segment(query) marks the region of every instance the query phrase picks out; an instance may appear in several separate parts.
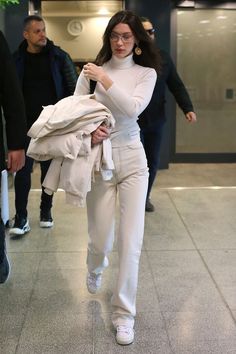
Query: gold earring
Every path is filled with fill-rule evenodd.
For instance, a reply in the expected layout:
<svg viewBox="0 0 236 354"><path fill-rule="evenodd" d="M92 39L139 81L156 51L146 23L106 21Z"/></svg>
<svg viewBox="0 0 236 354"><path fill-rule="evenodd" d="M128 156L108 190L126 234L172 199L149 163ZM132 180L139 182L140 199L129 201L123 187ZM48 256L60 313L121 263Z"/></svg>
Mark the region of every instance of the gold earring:
<svg viewBox="0 0 236 354"><path fill-rule="evenodd" d="M140 47L136 46L134 50L136 55L138 55L138 56L142 54L142 51Z"/></svg>

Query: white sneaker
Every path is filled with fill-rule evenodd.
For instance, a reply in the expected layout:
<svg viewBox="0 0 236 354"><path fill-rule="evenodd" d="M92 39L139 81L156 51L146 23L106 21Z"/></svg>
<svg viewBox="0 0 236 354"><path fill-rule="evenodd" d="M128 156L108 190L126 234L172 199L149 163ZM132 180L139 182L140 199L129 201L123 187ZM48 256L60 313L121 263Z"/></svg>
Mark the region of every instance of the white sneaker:
<svg viewBox="0 0 236 354"><path fill-rule="evenodd" d="M40 214L40 222L39 224L41 228L52 228L54 224L53 221L51 213L51 210L46 211L42 211L41 209Z"/></svg>
<svg viewBox="0 0 236 354"><path fill-rule="evenodd" d="M97 293L97 291L101 288L102 280L102 274L88 273L86 282L87 288L89 292L89 293L93 294Z"/></svg>
<svg viewBox="0 0 236 354"><path fill-rule="evenodd" d="M49 220L40 220L39 224L41 228L52 228L54 224L53 221Z"/></svg>
<svg viewBox="0 0 236 354"><path fill-rule="evenodd" d="M12 235L23 235L30 231L29 221L25 218L19 217L16 213L14 220L14 225L9 230L9 234Z"/></svg>
<svg viewBox="0 0 236 354"><path fill-rule="evenodd" d="M132 343L133 343L134 339L134 329L125 325L119 325L121 326L117 326L117 330L116 339L117 343L121 345L128 345Z"/></svg>

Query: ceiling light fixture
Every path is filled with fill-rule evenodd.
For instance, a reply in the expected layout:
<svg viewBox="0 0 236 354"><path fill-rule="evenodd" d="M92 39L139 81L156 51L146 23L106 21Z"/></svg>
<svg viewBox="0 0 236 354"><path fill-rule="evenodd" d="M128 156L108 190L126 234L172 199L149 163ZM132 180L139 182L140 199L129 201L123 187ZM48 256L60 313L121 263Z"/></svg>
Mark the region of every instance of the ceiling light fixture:
<svg viewBox="0 0 236 354"><path fill-rule="evenodd" d="M109 10L108 12L107 8L103 7L100 9L99 8L98 14L101 15L108 15L109 14Z"/></svg>

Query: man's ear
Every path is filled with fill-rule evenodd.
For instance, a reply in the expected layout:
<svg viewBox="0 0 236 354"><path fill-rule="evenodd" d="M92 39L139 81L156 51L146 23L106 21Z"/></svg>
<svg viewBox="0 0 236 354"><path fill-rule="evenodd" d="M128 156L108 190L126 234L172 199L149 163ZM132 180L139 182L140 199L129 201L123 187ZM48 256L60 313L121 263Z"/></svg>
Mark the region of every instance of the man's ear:
<svg viewBox="0 0 236 354"><path fill-rule="evenodd" d="M23 31L23 35L24 39L26 39L27 41L28 37L28 32L27 31Z"/></svg>

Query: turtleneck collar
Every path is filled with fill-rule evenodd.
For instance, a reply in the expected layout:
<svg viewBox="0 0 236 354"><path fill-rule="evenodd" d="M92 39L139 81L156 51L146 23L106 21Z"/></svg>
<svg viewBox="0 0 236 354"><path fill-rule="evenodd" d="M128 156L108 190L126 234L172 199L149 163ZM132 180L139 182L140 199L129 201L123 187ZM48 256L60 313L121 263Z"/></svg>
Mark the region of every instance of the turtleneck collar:
<svg viewBox="0 0 236 354"><path fill-rule="evenodd" d="M117 58L114 54L110 60L110 64L111 66L116 68L117 69L127 69L133 66L135 63L133 59L133 53L132 53L126 57L122 58Z"/></svg>

